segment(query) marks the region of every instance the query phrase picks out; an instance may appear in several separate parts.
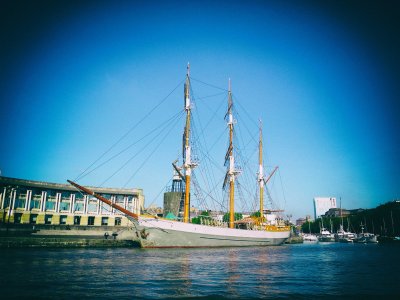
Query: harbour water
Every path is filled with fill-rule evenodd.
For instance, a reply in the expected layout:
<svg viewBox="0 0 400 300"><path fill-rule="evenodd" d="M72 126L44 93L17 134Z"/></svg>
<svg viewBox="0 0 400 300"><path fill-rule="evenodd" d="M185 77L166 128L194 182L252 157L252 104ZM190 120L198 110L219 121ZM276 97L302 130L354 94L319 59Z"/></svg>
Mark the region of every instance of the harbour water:
<svg viewBox="0 0 400 300"><path fill-rule="evenodd" d="M84 298L141 299L181 298L298 298L302 299L317 298L374 298L378 296L393 298L400 294L400 261L398 257L400 250L399 245L327 243L329 244L308 244L286 245L275 247L200 249L162 249L146 250L135 248L81 249L52 249L36 248L14 249L0 249L0 284L2 299L11 298L19 299Z"/></svg>

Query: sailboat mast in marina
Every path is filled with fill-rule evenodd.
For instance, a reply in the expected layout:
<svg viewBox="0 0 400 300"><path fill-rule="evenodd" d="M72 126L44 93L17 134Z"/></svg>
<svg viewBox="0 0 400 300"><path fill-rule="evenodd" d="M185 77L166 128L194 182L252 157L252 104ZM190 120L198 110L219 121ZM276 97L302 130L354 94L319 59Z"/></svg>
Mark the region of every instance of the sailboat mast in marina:
<svg viewBox="0 0 400 300"><path fill-rule="evenodd" d="M185 183L183 210L183 217L181 221L162 218L150 215L138 215L131 212L86 188L72 181L68 181L79 190L91 195L127 216L132 223L132 238L138 241L141 247L146 248L202 247L258 246L280 245L290 236L290 227L283 224L281 220L277 220L273 223L269 224L263 222L263 193L265 185L276 169L272 173L266 181L263 177L262 154L262 131L260 125L259 160L259 166L258 177L260 193L260 205L261 221L258 226L248 226L235 228L235 213L234 209L235 193L235 184L236 178L240 172L235 166L234 149L234 128L233 105L230 79L228 93L228 108L225 116L229 130L229 143L225 158L225 164L227 168L223 185L224 189L229 184L229 223L212 222L207 225L191 223L189 211L190 203L190 192L192 173L197 164L196 160L192 160L191 139L191 93L190 70L188 63L184 89L184 96L185 124L183 139L183 157L182 168L173 163L174 168Z"/></svg>

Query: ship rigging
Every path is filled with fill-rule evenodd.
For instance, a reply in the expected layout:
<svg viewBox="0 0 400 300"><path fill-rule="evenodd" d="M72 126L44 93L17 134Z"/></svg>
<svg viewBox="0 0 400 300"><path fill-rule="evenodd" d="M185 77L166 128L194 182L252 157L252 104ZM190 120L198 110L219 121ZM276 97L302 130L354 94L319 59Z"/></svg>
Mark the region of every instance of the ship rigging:
<svg viewBox="0 0 400 300"><path fill-rule="evenodd" d="M192 112L192 95L190 69L188 64L184 87L184 107L183 112L166 121L164 126L159 130L159 137L164 133L163 140L171 130L167 127L172 127L183 113L185 119L182 146L182 164L172 163L174 170L184 182L183 210L181 220L177 221L156 218L151 216L133 214L107 199L72 181L67 181L81 191L92 195L103 202L127 215L135 225L137 236L142 247L209 247L232 246L276 245L282 243L289 235L289 228L282 223L280 219L276 219L272 222L265 217L264 196L264 188L277 169L276 167L266 179L264 176L262 130L261 121L259 126L258 157L258 172L256 177L247 175L247 179L252 178L253 183L258 185L259 200L257 205L255 199L252 195L258 195L248 191L253 189L240 184L238 179L243 167L248 168L250 159L243 159L245 148L238 148L235 142L236 136L233 99L230 79L227 93L228 107L225 115L228 131L228 145L225 156L225 162L226 170L222 186L227 196L228 201L218 200L216 194L215 174L209 172L210 166L217 164L211 159L204 163L205 167L201 168L197 158L199 154L204 158L210 158L210 147L203 151L199 146L206 138L203 129L197 137L193 139L194 123ZM191 195L195 193L198 202L205 206L209 203L210 199L219 204L222 211L228 207L228 219L225 227L224 222L205 225L192 224L190 218ZM244 198L248 211L258 211L258 219L256 214L248 222L253 223L245 229L238 229L240 224L235 221L235 193ZM207 192L200 186L193 170L199 166L202 179L211 190ZM97 161L84 171L87 171L79 179L96 169ZM242 159L240 168L235 161L236 156ZM243 189L248 196L243 196ZM191 194L191 187L195 189ZM130 149L130 145L124 149ZM217 141L222 140L219 136ZM198 119L200 124L202 119Z"/></svg>

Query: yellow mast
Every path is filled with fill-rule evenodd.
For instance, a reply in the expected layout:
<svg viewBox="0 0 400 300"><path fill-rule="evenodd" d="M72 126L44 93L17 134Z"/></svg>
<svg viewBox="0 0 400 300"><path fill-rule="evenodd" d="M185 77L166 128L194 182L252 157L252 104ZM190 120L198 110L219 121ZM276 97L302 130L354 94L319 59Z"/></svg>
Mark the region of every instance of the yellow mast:
<svg viewBox="0 0 400 300"><path fill-rule="evenodd" d="M259 136L259 170L258 179L259 183L260 203L260 221L263 222L264 214L263 216L264 206L264 186L263 167L263 158L262 153L263 155L262 142L262 123L260 119Z"/></svg>
<svg viewBox="0 0 400 300"><path fill-rule="evenodd" d="M235 169L234 159L233 152L233 126L234 122L232 112L232 104L233 106L230 80L229 79L228 100L228 109L227 114L228 118L229 136L229 146L227 156L229 156L229 166L227 174L229 177L229 228L234 228L234 189L235 175L239 173Z"/></svg>
<svg viewBox="0 0 400 300"><path fill-rule="evenodd" d="M190 119L191 115L190 98L190 82L189 75L190 67L188 63L187 70L186 81L184 87L184 96L186 116L186 120L184 136L184 163L183 167L185 171L185 190L184 207L184 211L183 222L188 223L189 221L189 214L190 192L190 188L191 170L194 166L191 162L191 149L189 141L190 135Z"/></svg>

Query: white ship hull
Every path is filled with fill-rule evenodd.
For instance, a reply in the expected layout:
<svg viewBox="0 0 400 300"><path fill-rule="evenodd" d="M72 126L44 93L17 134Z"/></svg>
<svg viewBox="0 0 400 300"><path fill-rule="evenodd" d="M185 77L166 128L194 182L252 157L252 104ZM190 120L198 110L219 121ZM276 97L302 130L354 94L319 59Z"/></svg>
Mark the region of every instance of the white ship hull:
<svg viewBox="0 0 400 300"><path fill-rule="evenodd" d="M177 248L212 247L237 247L262 246L281 245L290 235L290 231L286 229L270 231L235 229L220 227L192 224L162 219L146 218L141 217L135 222L137 227L137 234L142 248Z"/></svg>

